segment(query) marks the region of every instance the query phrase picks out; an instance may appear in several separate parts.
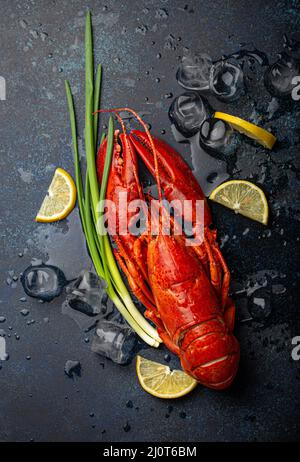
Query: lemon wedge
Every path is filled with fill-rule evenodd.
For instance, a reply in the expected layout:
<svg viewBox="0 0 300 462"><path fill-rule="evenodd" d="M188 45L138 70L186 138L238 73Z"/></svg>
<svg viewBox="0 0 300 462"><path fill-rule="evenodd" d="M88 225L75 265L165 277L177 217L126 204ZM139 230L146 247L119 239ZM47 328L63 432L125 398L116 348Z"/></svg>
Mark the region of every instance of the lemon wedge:
<svg viewBox="0 0 300 462"><path fill-rule="evenodd" d="M66 171L58 167L55 172L50 185L35 220L38 222L42 222L47 223L61 220L67 216L71 212L75 205L76 201L76 187L72 178Z"/></svg>
<svg viewBox="0 0 300 462"><path fill-rule="evenodd" d="M237 117L221 112L214 112L214 118L220 119L230 124L232 127L234 129L254 140L268 149L272 149L276 141L276 137L268 131L256 125Z"/></svg>
<svg viewBox="0 0 300 462"><path fill-rule="evenodd" d="M136 370L139 381L143 389L154 396L159 398L172 399L181 397L187 394L195 388L197 384L197 381L183 371L177 370L171 371L169 367L165 365L146 359L138 355L136 362Z"/></svg>
<svg viewBox="0 0 300 462"><path fill-rule="evenodd" d="M264 192L257 186L249 181L241 180L230 180L232 181L225 182L220 185L211 193L210 198L211 200L229 208L249 218L266 225L268 221L268 204Z"/></svg>

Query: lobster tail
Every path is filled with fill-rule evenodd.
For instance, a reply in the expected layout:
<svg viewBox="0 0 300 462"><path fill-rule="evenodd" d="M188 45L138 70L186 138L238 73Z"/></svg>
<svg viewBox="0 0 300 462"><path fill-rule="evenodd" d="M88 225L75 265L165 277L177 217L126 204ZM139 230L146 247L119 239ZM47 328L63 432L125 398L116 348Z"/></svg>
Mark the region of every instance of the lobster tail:
<svg viewBox="0 0 300 462"><path fill-rule="evenodd" d="M181 351L180 358L182 367L198 381L202 384L210 388L221 390L226 388L231 385L235 377L238 367L240 352L239 344L237 340L228 330L222 318L220 317L205 322L193 328L185 334L181 342Z"/></svg>

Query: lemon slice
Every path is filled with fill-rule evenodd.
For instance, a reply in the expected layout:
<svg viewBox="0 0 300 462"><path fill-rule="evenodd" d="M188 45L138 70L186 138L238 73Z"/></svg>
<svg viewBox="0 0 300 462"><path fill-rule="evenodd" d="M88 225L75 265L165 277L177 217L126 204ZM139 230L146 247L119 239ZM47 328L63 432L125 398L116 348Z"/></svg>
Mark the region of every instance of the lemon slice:
<svg viewBox="0 0 300 462"><path fill-rule="evenodd" d="M154 396L161 398L170 399L178 398L184 396L195 388L197 384L197 381L182 371L176 370L171 371L168 366L146 359L140 356L137 356L136 367L138 378L143 389Z"/></svg>
<svg viewBox="0 0 300 462"><path fill-rule="evenodd" d="M228 123L235 129L241 133L256 141L268 149L272 149L276 141L276 137L271 133L269 131L265 130L260 127L242 119L225 113L219 112L215 112L214 118L220 119Z"/></svg>
<svg viewBox="0 0 300 462"><path fill-rule="evenodd" d="M254 184L248 181L242 180L232 180L223 183L214 190L210 195L210 199L231 209L247 217L266 225L268 220L268 204L264 192Z"/></svg>
<svg viewBox="0 0 300 462"><path fill-rule="evenodd" d="M57 168L55 172L47 193L43 201L35 220L38 222L52 222L61 220L67 216L75 206L76 198L76 187L72 178L67 172L60 168Z"/></svg>

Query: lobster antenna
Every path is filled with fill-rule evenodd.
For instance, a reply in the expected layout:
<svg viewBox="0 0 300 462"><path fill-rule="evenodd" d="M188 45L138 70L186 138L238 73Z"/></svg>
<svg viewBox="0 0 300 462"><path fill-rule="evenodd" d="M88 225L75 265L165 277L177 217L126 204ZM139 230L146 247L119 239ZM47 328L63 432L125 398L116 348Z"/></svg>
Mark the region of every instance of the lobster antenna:
<svg viewBox="0 0 300 462"><path fill-rule="evenodd" d="M130 153L131 158L133 167L133 171L136 182L138 188L139 196L142 200L144 197L140 183L138 177L136 166L134 162L133 163L133 159L131 147L128 141L127 135L127 131L124 122L118 112L114 110L111 111L114 113L118 120L122 128L122 131L125 136L125 141L128 149Z"/></svg>

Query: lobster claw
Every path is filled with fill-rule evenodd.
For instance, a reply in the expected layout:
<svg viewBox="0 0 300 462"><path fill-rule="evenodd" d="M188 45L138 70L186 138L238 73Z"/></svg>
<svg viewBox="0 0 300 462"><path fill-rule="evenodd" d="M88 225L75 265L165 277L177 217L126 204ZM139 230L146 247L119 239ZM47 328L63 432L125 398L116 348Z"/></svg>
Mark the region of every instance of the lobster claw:
<svg viewBox="0 0 300 462"><path fill-rule="evenodd" d="M204 201L204 226L209 226L211 223L211 214L207 204L206 199L200 186L186 163L177 152L177 151L158 138L152 137L157 154L158 166L161 185L164 191L165 198L170 202L174 200L191 200L194 206L196 200ZM136 151L143 161L153 176L155 176L155 167L153 155L147 134L137 130L132 130L129 137Z"/></svg>

